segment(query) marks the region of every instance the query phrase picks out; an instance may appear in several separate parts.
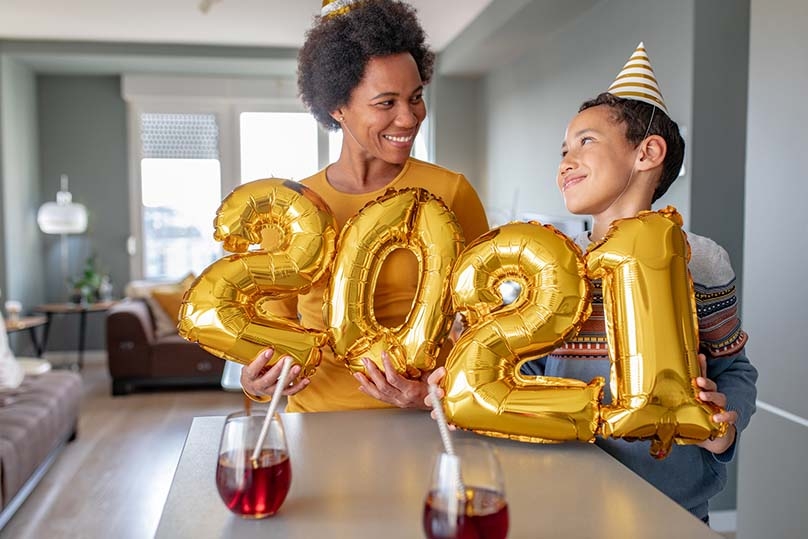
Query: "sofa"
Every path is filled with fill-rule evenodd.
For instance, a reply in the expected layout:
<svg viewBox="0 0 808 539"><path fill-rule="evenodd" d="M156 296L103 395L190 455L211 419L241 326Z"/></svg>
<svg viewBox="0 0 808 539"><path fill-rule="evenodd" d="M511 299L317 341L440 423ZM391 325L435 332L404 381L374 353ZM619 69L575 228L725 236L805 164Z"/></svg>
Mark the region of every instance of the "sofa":
<svg viewBox="0 0 808 539"><path fill-rule="evenodd" d="M127 298L113 306L107 313L106 326L106 336L109 370L112 380L112 395L124 395L138 389L165 387L220 387L225 361L205 351L196 344L182 339L175 331L158 331L155 311L156 307L144 298Z"/></svg>
<svg viewBox="0 0 808 539"><path fill-rule="evenodd" d="M80 401L82 394L82 383L79 375L70 371L51 371L36 375L26 374L19 387L0 389L0 529L3 528L43 476L66 443L76 437Z"/></svg>

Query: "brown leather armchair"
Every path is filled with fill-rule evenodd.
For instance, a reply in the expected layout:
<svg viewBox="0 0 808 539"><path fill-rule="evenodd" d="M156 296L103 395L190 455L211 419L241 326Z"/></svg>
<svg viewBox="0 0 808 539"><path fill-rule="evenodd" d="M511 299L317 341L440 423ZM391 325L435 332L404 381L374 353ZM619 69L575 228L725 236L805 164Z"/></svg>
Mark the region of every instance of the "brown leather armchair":
<svg viewBox="0 0 808 539"><path fill-rule="evenodd" d="M140 387L154 388L160 387L199 386L219 387L225 362L205 351L196 344L188 342L176 334L159 337L156 332L155 320L146 301L139 299L126 299L113 306L107 313L106 327L109 370L112 378L112 395L125 395Z"/></svg>

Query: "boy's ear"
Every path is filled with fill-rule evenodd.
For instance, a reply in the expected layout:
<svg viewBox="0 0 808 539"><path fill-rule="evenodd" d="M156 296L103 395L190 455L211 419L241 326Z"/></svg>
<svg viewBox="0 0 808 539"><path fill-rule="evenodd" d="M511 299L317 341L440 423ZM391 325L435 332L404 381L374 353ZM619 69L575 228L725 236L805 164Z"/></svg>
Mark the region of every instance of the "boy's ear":
<svg viewBox="0 0 808 539"><path fill-rule="evenodd" d="M640 148L635 165L636 170L650 170L663 165L667 150L667 144L663 137L656 135L650 135L643 140L640 144Z"/></svg>

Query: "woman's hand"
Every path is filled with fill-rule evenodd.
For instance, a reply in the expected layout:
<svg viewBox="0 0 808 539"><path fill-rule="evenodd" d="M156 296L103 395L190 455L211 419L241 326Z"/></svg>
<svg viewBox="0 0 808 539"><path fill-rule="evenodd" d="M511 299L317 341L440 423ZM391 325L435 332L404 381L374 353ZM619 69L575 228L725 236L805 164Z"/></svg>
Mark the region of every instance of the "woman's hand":
<svg viewBox="0 0 808 539"><path fill-rule="evenodd" d="M274 354L274 349L268 348L258 354L257 358L242 369L240 380L243 389L248 393L259 397L266 396L272 396L284 363L283 358L270 368L265 369ZM285 395L294 395L309 385L310 381L307 377L291 383L281 394ZM295 364L291 368L287 379L293 381L301 371L300 365Z"/></svg>
<svg viewBox="0 0 808 539"><path fill-rule="evenodd" d="M722 437L701 442L698 446L703 448L715 454L720 454L725 452L734 443L736 434L735 423L739 417L736 411L726 411L721 413L715 414L712 418L715 423L728 423L728 428L726 434ZM727 401L726 395L718 391L717 384L706 376L706 358L704 354L699 354L699 360L701 368L702 376L696 378L696 384L701 390L698 395L698 398L705 403L712 403L726 410Z"/></svg>
<svg viewBox="0 0 808 539"><path fill-rule="evenodd" d="M384 368L384 373L368 358L362 359L366 374L357 373L353 375L360 384L359 391L379 400L403 408L426 408L424 400L428 392L428 386L424 381L407 379L398 374L393 366L387 353L383 351L381 355Z"/></svg>

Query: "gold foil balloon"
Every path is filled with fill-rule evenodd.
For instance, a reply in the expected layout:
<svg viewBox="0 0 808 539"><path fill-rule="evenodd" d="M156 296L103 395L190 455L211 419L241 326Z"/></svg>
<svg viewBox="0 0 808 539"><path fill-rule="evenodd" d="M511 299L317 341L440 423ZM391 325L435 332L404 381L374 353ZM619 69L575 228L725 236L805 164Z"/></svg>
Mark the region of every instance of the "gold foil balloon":
<svg viewBox="0 0 808 539"><path fill-rule="evenodd" d="M462 231L453 213L438 199L423 189L410 188L399 191L389 191L363 208L359 213L348 221L342 231L330 284L327 288L324 312L335 352L353 372L364 372L362 358L367 357L383 369L381 351L387 352L396 371L411 378L418 378L423 371L433 369L440 345L448 331L452 313L447 283L452 266L464 245ZM418 285L411 309L404 323L400 327L389 328L379 324L374 315L374 295L381 267L388 256L397 249L407 249L416 256L420 270Z"/></svg>
<svg viewBox="0 0 808 539"><path fill-rule="evenodd" d="M453 269L451 283L455 307L466 316L469 326L450 353L446 363L447 375L442 383L446 393L444 404L448 419L456 425L482 434L538 442L557 442L567 440L593 441L598 425L599 401L604 383L601 377L587 383L569 379L521 375L519 369L525 360L550 353L566 338L576 333L590 312L590 285L586 279L581 251L574 243L553 228L532 223L511 223L490 231L473 242L463 253ZM523 291L513 303L504 306L498 285L506 281L516 281Z"/></svg>
<svg viewBox="0 0 808 539"><path fill-rule="evenodd" d="M590 278L602 278L609 354L612 365L611 382L612 404L602 407L603 435L631 440L651 439L651 455L663 459L669 452L674 441L681 444L696 443L725 434L726 425L713 423L712 416L719 410L712 405L700 402L693 378L699 376L698 347L698 324L692 280L688 270L689 250L680 215L672 207L658 212L643 212L638 217L616 221L603 240L589 249L586 260Z"/></svg>
<svg viewBox="0 0 808 539"><path fill-rule="evenodd" d="M289 353L303 368L303 376L310 376L321 359L320 349L327 341L327 334L306 329L291 321L274 316L260 308L263 301L288 297L307 292L312 285L325 277L334 256L337 232L334 215L322 199L312 190L296 182L274 178L254 181L240 186L224 199L216 214L214 239L223 242L225 249L238 253L219 259L203 271L186 294L180 311L179 332L181 336L222 358L245 364L251 362L262 349L272 345L276 350L272 363ZM260 244L261 249L248 250Z"/></svg>

